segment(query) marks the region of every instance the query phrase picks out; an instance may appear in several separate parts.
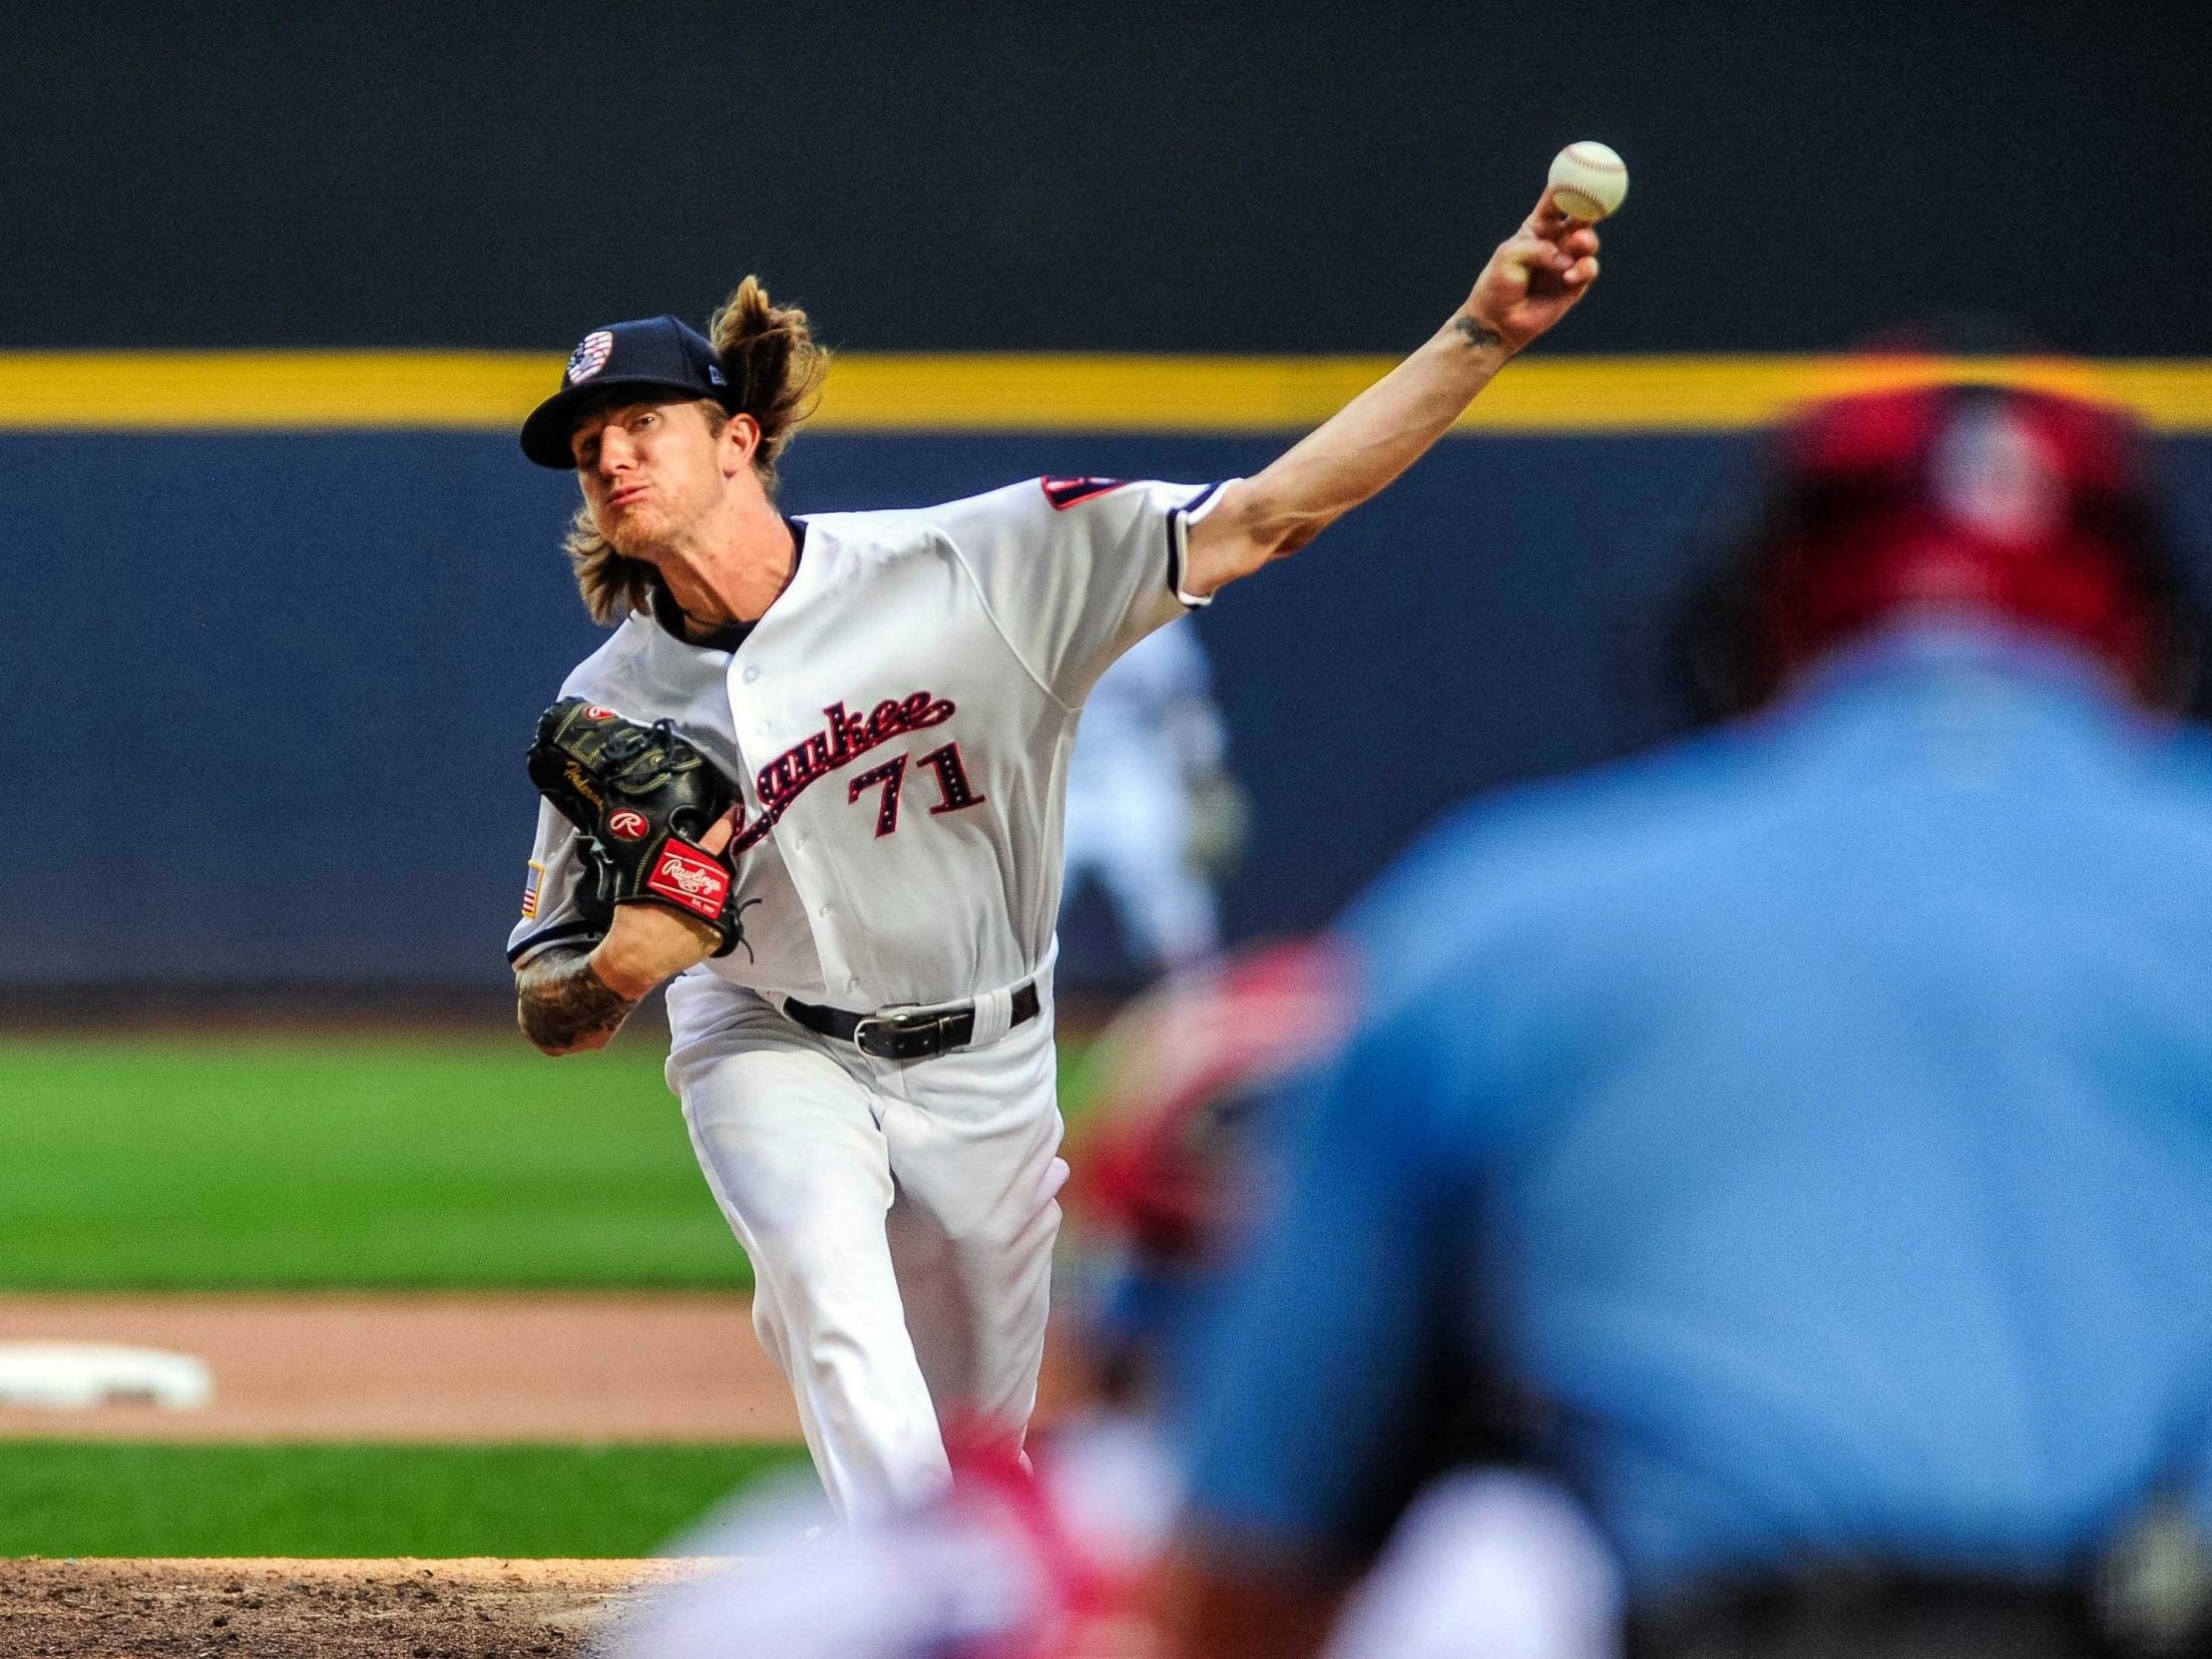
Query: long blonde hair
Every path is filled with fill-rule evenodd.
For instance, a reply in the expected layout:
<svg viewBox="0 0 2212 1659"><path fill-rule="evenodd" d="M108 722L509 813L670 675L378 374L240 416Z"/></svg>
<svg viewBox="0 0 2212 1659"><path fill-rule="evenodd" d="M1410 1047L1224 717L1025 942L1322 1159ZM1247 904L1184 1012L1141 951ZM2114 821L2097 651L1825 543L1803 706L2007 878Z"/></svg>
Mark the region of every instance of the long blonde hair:
<svg viewBox="0 0 2212 1659"><path fill-rule="evenodd" d="M710 320L708 336L732 391L727 405L702 399L711 430L718 436L731 412L748 414L757 422L762 436L751 460L754 471L771 500L777 485L776 462L816 405L829 362L829 351L814 340L804 309L775 306L757 278L748 274ZM584 604L595 622L611 627L650 603L654 567L620 554L597 529L587 506L577 509L564 543Z"/></svg>

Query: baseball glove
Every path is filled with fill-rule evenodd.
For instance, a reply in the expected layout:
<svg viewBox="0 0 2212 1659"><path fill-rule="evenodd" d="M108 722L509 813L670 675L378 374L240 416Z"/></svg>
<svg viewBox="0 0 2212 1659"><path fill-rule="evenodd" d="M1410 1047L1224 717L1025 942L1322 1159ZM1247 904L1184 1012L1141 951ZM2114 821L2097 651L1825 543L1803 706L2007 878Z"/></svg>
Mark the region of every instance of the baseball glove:
<svg viewBox="0 0 2212 1659"><path fill-rule="evenodd" d="M724 858L706 850L697 839L739 799L733 784L665 719L647 726L625 718L610 708L570 696L543 713L526 761L533 784L584 834L583 857L591 878L582 897L583 918L604 934L618 905L641 902L663 903L713 925L722 940L715 956L725 955L743 939L737 908L733 906L734 873Z"/></svg>

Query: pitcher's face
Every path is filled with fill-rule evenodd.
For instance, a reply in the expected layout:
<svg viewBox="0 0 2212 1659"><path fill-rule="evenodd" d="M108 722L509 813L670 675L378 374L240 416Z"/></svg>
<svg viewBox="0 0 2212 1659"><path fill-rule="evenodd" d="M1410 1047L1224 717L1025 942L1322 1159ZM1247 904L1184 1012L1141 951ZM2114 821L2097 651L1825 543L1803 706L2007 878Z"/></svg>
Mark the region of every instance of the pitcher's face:
<svg viewBox="0 0 2212 1659"><path fill-rule="evenodd" d="M581 416L570 438L582 489L596 528L626 557L650 560L653 552L680 540L719 506L729 473L726 459L727 427L717 432L708 417L712 406L700 400L671 397L606 405Z"/></svg>

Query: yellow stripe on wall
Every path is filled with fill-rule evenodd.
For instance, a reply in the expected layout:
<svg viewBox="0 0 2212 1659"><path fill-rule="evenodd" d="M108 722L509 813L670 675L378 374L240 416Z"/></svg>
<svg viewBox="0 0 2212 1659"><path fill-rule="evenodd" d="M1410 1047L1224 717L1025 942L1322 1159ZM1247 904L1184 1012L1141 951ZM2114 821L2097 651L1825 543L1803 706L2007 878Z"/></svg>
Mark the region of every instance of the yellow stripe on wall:
<svg viewBox="0 0 2212 1659"><path fill-rule="evenodd" d="M558 381L564 360L539 354L455 352L302 351L266 352L0 353L0 429L188 430L452 428L495 429L512 426Z"/></svg>
<svg viewBox="0 0 2212 1659"><path fill-rule="evenodd" d="M298 352L0 352L0 430L509 430L558 383L564 359L551 353L304 351ZM1390 358L857 353L836 358L815 427L823 431L1016 433L1048 431L1189 433L1297 432L1316 424L1392 366ZM1462 420L1464 431L1531 434L1727 430L1760 424L1807 398L1909 380L1964 377L2058 387L2126 404L2163 432L2212 434L2212 361L1897 360L1811 356L1535 357L1509 368Z"/></svg>
<svg viewBox="0 0 2212 1659"><path fill-rule="evenodd" d="M979 355L962 357L852 357L834 364L819 419L823 426L855 430L1071 430L1217 433L1308 430L1390 370L1395 360L1381 357L1118 357ZM1724 430L1760 425L1810 398L1926 380L1965 378L2058 388L2131 406L2162 431L2212 433L2212 362L2154 361L2089 363L2031 359L1904 360L1803 356L1711 357L1536 357L1513 365L1481 396L1459 423L1463 431L1533 434Z"/></svg>

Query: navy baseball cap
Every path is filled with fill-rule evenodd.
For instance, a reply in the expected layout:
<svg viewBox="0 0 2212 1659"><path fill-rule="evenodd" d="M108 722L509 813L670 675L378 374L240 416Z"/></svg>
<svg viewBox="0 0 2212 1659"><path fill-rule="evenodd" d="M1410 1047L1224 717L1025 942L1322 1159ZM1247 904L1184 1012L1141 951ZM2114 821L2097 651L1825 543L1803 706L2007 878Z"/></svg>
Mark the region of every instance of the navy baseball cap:
<svg viewBox="0 0 2212 1659"><path fill-rule="evenodd" d="M521 429L520 448L537 465L562 471L576 468L569 441L577 417L587 405L602 401L608 392L620 388L671 392L683 396L712 399L733 408L732 390L712 346L704 336L675 317L664 315L615 324L589 333L570 355L560 389L532 412Z"/></svg>

